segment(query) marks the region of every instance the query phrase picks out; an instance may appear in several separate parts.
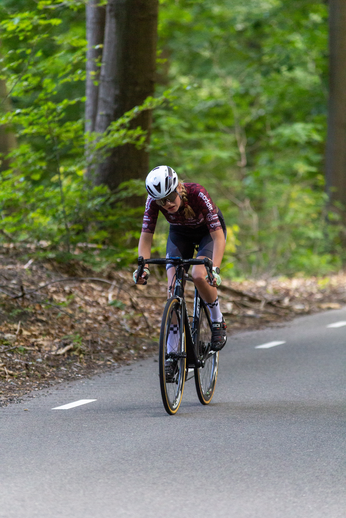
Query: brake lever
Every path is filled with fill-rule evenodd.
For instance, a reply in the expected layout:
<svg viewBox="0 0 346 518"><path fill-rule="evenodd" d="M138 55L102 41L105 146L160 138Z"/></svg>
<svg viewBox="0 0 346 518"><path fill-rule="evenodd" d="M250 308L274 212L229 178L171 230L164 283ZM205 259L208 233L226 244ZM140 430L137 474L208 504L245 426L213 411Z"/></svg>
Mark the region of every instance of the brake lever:
<svg viewBox="0 0 346 518"><path fill-rule="evenodd" d="M214 279L214 277L212 271L213 264L211 260L210 259L206 257L205 259L204 257L204 263L207 273L209 282L210 282L212 286Z"/></svg>
<svg viewBox="0 0 346 518"><path fill-rule="evenodd" d="M144 259L141 255L139 258L138 256L138 267L137 272L135 285L136 284L138 283L138 280L142 275L144 271L145 261L144 263Z"/></svg>

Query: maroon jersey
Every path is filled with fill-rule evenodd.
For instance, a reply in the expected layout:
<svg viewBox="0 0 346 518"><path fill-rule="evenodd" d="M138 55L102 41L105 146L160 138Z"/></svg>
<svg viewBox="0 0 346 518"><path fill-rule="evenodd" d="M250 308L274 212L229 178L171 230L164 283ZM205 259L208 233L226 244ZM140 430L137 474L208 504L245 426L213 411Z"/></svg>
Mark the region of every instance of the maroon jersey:
<svg viewBox="0 0 346 518"><path fill-rule="evenodd" d="M148 196L143 219L142 232L154 233L159 212L160 210L171 225L180 225L192 228L197 228L206 225L211 233L222 228L218 215L218 210L212 201L206 189L199 184L195 183L184 183L187 193L188 203L195 213L195 217L187 219L184 213L184 207L180 208L176 213L170 213L166 211L164 207L159 206L152 197Z"/></svg>

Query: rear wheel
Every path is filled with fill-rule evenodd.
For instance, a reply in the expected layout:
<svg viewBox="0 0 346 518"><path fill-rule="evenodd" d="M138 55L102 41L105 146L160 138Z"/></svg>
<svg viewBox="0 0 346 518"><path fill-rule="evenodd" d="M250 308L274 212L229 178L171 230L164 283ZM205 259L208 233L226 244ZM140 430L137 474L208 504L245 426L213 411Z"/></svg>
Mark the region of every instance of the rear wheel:
<svg viewBox="0 0 346 518"><path fill-rule="evenodd" d="M186 361L186 350L185 333L182 332L182 309L179 300L175 298L172 298L167 301L163 314L160 334L159 353L159 368L161 395L164 406L168 414L175 414L178 410L182 399L185 381Z"/></svg>
<svg viewBox="0 0 346 518"><path fill-rule="evenodd" d="M217 379L219 358L219 352L210 352L211 338L211 331L209 315L207 313L207 308L201 303L199 322L197 333L197 351L198 357L202 363L201 367L195 369L195 381L197 394L201 403L205 405L209 404L213 397Z"/></svg>

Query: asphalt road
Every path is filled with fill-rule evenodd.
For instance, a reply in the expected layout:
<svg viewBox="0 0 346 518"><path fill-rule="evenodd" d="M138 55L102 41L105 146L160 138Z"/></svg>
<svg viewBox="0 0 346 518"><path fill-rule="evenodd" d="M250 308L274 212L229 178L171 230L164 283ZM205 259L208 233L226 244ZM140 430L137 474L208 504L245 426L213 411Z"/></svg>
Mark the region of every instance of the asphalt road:
<svg viewBox="0 0 346 518"><path fill-rule="evenodd" d="M221 354L219 377L214 401L206 408L197 401L193 379L187 383L182 404L177 415L169 416L164 412L159 393L158 363L152 358L109 374L36 393L36 397L0 409L0 518L97 518L132 517L169 518L173 517L282 518L346 518L346 417L345 371L346 359L346 308L297 319L287 325L255 332L247 332L234 336ZM63 409L55 408L82 400L92 400L82 405ZM326 327L334 322L338 327Z"/></svg>

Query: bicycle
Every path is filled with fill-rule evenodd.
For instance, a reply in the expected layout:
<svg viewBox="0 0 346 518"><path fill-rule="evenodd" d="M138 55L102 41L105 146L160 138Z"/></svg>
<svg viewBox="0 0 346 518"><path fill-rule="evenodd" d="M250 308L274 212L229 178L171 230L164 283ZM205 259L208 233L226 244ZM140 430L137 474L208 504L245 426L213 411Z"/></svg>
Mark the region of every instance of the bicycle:
<svg viewBox="0 0 346 518"><path fill-rule="evenodd" d="M159 343L159 371L161 395L164 407L168 414L173 415L178 411L182 400L185 382L187 378L189 370L193 368L197 394L200 402L204 405L209 404L214 394L218 371L219 359L219 353L211 350L211 321L209 311L195 286L193 314L191 323L189 317L184 293L185 281L193 282L191 277L186 274L184 265L205 265L209 281L213 282L212 262L209 258L199 259L183 259L179 257L168 258L146 259L139 256L136 283L142 274L145 264L153 264L164 265L171 264L176 267L173 295L167 301L162 318Z"/></svg>

